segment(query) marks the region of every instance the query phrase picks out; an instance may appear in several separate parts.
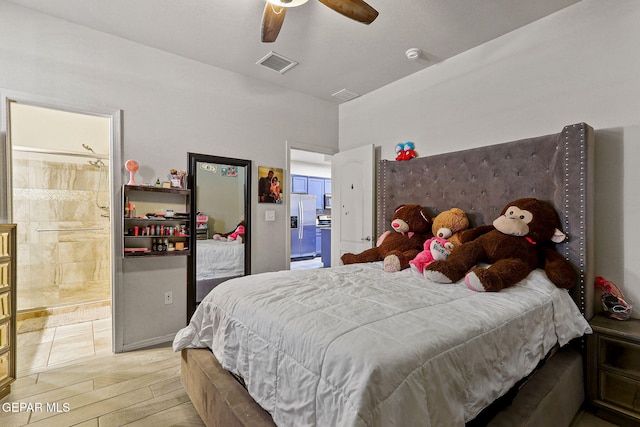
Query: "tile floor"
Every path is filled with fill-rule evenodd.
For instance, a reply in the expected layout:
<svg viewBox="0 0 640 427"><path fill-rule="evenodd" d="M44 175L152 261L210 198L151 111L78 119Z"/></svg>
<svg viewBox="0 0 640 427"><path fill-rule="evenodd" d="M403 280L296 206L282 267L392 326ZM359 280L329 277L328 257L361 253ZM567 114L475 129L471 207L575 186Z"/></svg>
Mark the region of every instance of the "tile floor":
<svg viewBox="0 0 640 427"><path fill-rule="evenodd" d="M0 426L6 427L30 425L48 427L75 427L140 426L148 427L169 426L204 426L183 387L180 378L180 353L174 352L168 342L164 345L123 353L88 357L44 368L29 375L23 374L11 385L11 393L0 401ZM6 404L17 403L40 405L41 409L14 409Z"/></svg>
<svg viewBox="0 0 640 427"><path fill-rule="evenodd" d="M111 317L92 320L87 320L72 324L56 325L55 319L45 323L42 329L29 328L29 319L18 326L17 349L17 373L19 377L48 368L73 363L91 357L112 354L112 334Z"/></svg>

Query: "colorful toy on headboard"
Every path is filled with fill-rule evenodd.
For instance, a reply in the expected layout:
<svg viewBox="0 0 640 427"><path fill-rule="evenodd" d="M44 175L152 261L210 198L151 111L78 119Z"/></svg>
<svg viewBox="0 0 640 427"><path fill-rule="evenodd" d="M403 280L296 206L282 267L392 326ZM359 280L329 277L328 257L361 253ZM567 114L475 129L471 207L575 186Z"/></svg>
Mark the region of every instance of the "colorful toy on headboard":
<svg viewBox="0 0 640 427"><path fill-rule="evenodd" d="M346 253L342 255L341 259L344 264L364 263L378 261L383 261L384 271L395 272L409 267L409 261L422 251L425 240L431 236L431 231L432 220L424 208L416 204L409 204L397 206L392 218L391 225L394 231L387 231L380 236L376 247L368 249L359 254Z"/></svg>
<svg viewBox="0 0 640 427"><path fill-rule="evenodd" d="M397 155L395 160L398 161L410 160L411 159L417 157L417 153L415 151L415 147L413 142L407 142L405 143L400 143L396 145L396 151L395 149Z"/></svg>
<svg viewBox="0 0 640 427"><path fill-rule="evenodd" d="M467 285L470 289L478 291L497 291L511 286L523 279L536 268L543 267L549 279L559 288L570 288L574 286L577 278L576 273L570 263L559 253L553 249L552 243L561 243L567 237L559 230L560 221L557 213L553 207L546 202L533 198L522 198L508 203L494 222L491 230L455 249L445 261L436 261L427 266L424 272L425 277L435 282L446 283L456 282L464 277ZM490 263L489 268L473 267L482 262Z"/></svg>

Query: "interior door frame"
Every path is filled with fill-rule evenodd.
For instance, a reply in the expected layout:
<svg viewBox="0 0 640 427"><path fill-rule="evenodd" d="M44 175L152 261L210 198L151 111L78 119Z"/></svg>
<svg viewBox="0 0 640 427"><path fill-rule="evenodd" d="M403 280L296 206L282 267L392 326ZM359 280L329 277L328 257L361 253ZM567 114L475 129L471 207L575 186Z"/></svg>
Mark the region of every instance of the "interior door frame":
<svg viewBox="0 0 640 427"><path fill-rule="evenodd" d="M70 103L57 99L49 98L26 93L4 90L0 90L0 164L5 168L5 173L0 176L0 207L0 222L12 222L12 149L10 145L10 128L9 123L10 103L14 102L51 109L76 113L110 118L111 136L109 152L110 159L109 177L108 181L110 188L110 220L111 234L110 238L111 254L110 271L111 275L112 333L112 352L119 353L123 351L124 326L122 320L123 279L122 274L122 244L123 226L119 213L123 211L121 192L123 182L121 174L114 172L123 170L123 162L122 155L123 149L122 126L123 111L119 109L92 105L81 105L77 103Z"/></svg>
<svg viewBox="0 0 640 427"><path fill-rule="evenodd" d="M187 178L188 188L191 189L190 206L190 220L192 229L190 234L189 243L191 249L187 264L187 322L191 318L196 308L196 278L197 260L196 237L195 228L196 224L197 204L197 200L196 181L198 168L197 167L198 162L209 163L215 163L245 168L244 217L245 224L244 257L244 274L247 275L251 273L251 209L252 165L252 161L248 160L188 152L188 174Z"/></svg>
<svg viewBox="0 0 640 427"><path fill-rule="evenodd" d="M291 239L290 216L291 184L291 150L305 151L334 156L339 150L330 147L308 144L292 141L286 141L286 167L283 179L287 180L284 186L285 190L285 214L282 219L285 231L285 240L286 244L285 257L285 266L288 271L291 267ZM332 183L332 189L334 184L333 172L331 177ZM331 238L333 242L334 237L332 229Z"/></svg>

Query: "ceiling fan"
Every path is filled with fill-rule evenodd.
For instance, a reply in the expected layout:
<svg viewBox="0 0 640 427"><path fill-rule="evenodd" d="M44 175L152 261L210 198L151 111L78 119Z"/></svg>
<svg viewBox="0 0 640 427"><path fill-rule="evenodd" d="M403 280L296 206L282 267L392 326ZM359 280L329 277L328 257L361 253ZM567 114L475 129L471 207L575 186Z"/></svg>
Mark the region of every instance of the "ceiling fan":
<svg viewBox="0 0 640 427"><path fill-rule="evenodd" d="M287 8L299 6L307 2L309 0L267 0L263 15L261 36L263 42L275 42L283 23ZM363 0L318 0L323 4L337 12L347 17L365 24L369 24L373 22L378 15L377 11Z"/></svg>

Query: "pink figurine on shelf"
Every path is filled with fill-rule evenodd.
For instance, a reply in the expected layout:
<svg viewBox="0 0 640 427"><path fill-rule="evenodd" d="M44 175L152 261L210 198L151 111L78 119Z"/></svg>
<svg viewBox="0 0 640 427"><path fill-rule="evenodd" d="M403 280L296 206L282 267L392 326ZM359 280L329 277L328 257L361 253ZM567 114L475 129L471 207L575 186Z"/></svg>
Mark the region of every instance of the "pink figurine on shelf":
<svg viewBox="0 0 640 427"><path fill-rule="evenodd" d="M135 179L134 176L135 172L138 171L139 167L139 163L137 161L133 160L129 160L125 162L125 167L127 171L129 171L130 176L129 181L127 185L136 185Z"/></svg>

